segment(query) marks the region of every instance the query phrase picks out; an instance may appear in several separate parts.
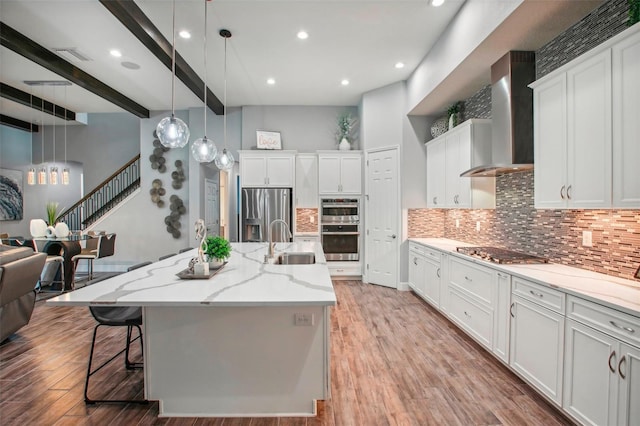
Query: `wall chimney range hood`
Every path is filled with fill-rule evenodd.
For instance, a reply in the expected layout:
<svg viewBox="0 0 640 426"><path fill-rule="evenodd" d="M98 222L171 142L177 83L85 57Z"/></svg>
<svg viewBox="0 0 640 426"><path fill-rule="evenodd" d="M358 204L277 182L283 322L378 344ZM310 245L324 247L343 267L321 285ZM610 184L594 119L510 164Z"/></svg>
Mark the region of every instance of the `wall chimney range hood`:
<svg viewBox="0 0 640 426"><path fill-rule="evenodd" d="M475 167L461 174L462 177L478 177L499 176L509 173L519 172L533 169L533 91L527 86L535 80L535 52L521 51L511 51L506 54L491 67L492 131L492 163Z"/></svg>

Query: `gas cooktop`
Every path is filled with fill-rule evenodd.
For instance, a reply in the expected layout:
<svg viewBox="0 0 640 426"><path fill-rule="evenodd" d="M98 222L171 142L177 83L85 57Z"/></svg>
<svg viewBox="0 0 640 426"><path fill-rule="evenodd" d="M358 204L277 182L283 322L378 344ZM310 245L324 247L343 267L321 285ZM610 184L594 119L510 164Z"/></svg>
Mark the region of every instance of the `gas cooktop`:
<svg viewBox="0 0 640 426"><path fill-rule="evenodd" d="M522 264L545 263L549 263L548 259L515 251L493 247L457 247L456 250L460 253L479 258L495 263L506 264Z"/></svg>

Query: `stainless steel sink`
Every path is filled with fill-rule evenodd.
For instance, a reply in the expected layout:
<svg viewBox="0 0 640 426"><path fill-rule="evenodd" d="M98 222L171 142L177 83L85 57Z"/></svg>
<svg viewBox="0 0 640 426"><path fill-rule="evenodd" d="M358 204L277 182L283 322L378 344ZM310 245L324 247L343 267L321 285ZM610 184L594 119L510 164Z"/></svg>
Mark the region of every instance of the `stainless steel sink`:
<svg viewBox="0 0 640 426"><path fill-rule="evenodd" d="M310 264L315 264L315 254L312 252L286 252L280 254L276 257L275 264L291 265Z"/></svg>

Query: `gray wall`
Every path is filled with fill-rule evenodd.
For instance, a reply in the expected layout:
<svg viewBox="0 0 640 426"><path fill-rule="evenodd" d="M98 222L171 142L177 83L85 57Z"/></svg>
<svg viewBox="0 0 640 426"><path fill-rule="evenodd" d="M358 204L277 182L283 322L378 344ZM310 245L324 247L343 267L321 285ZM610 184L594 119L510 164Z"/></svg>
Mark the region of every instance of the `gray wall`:
<svg viewBox="0 0 640 426"><path fill-rule="evenodd" d="M0 167L7 168L15 167L17 165L31 164L31 133L2 125L0 125Z"/></svg>
<svg viewBox="0 0 640 426"><path fill-rule="evenodd" d="M84 178L85 193L90 191L140 152L140 119L128 113L101 113L99 114L88 114L88 125L67 125L67 160L82 162L87 173ZM34 162L38 163L42 161L41 149L43 129L44 131L44 161L50 161L54 158L53 147L53 126L42 126L40 134L34 134L33 143ZM61 162L64 158L64 126L56 126L55 133L56 147L55 160Z"/></svg>
<svg viewBox="0 0 640 426"><path fill-rule="evenodd" d="M313 152L317 150L328 150L337 149L338 142L334 136L337 129L337 119L343 112L351 112L355 117L359 116L357 107L329 106L243 106L242 111L242 150L254 149L256 145L256 130L276 131L281 132L282 148L286 150L296 150L300 152ZM358 141L352 145L352 149L361 149Z"/></svg>

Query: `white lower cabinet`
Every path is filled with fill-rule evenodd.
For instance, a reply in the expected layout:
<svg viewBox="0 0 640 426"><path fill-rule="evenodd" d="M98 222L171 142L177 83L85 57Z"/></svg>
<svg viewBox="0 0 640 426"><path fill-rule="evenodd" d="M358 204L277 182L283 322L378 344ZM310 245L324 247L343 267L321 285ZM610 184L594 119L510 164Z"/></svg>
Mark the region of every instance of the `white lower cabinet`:
<svg viewBox="0 0 640 426"><path fill-rule="evenodd" d="M583 424L596 425L640 425L640 349L626 342L635 337L638 324L637 320L616 311L570 296L568 303L568 314L565 343L565 368L563 402L563 407L570 415ZM621 333L629 333L630 339L623 334L617 339L608 328L613 324L619 325Z"/></svg>
<svg viewBox="0 0 640 426"><path fill-rule="evenodd" d="M438 309L440 302L441 270L441 252L414 243L410 243L409 254L409 285L414 291L429 303Z"/></svg>
<svg viewBox="0 0 640 426"><path fill-rule="evenodd" d="M501 272L494 271L493 274L496 284L494 287L496 291L493 335L493 354L507 364L509 363L510 320L509 315L511 299L511 276Z"/></svg>
<svg viewBox="0 0 640 426"><path fill-rule="evenodd" d="M490 350L492 349L493 329L493 310L462 293L454 286L449 286L449 307L448 316L459 325L479 342Z"/></svg>
<svg viewBox="0 0 640 426"><path fill-rule="evenodd" d="M563 313L555 312L520 296L512 294L510 348L510 366L536 388L560 406L562 402L564 323L565 319Z"/></svg>

